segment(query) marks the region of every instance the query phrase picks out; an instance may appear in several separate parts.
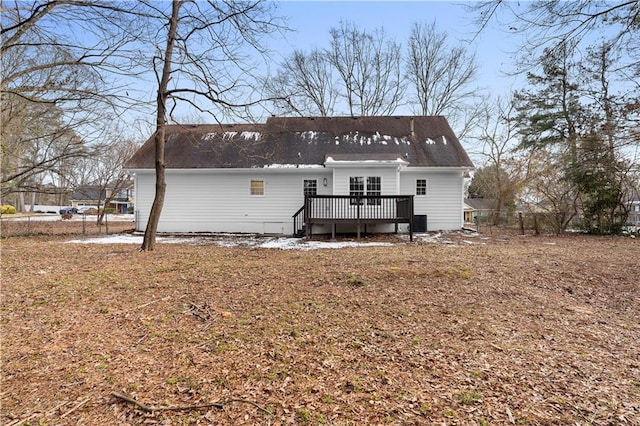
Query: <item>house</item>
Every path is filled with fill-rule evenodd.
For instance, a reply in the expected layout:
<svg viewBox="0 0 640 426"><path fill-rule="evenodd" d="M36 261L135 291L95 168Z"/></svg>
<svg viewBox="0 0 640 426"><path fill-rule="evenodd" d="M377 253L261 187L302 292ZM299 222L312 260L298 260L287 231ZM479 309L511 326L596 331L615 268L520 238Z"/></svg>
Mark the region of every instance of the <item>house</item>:
<svg viewBox="0 0 640 426"><path fill-rule="evenodd" d="M375 232L445 230L461 229L463 222L463 182L473 165L445 118L440 116L379 117L271 117L262 124L171 125L166 128L165 162L166 166L166 189L165 200L158 228L158 232L228 232L291 235L304 230L307 234L345 232ZM136 230L143 231L146 227L155 192L154 140L150 137L125 166L134 176L136 199Z"/></svg>
<svg viewBox="0 0 640 426"><path fill-rule="evenodd" d="M106 199L110 197L108 208L112 208L115 213L122 214L128 213L128 209L133 203L133 182L128 181L118 183L118 189L111 186L106 187L99 185L83 185L76 188L71 195L70 200L72 207L91 206L98 206L102 207Z"/></svg>
<svg viewBox="0 0 640 426"><path fill-rule="evenodd" d="M632 200L627 203L628 209L628 214L627 223L636 226L640 226L640 200Z"/></svg>
<svg viewBox="0 0 640 426"><path fill-rule="evenodd" d="M469 198L464 200L464 223L474 224L480 222L487 222L492 215L495 209L496 201L492 199L482 198Z"/></svg>

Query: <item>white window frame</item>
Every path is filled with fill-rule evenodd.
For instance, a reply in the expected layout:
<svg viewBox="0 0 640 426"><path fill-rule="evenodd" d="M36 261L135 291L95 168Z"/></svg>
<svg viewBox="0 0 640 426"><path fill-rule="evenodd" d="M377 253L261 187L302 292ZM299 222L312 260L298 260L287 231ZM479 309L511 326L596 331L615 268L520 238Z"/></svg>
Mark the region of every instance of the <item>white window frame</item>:
<svg viewBox="0 0 640 426"><path fill-rule="evenodd" d="M318 193L318 180L316 179L304 179L303 182L303 195L317 195ZM307 182L311 183L312 181L315 184L307 186ZM313 193L307 190L309 189L313 189Z"/></svg>
<svg viewBox="0 0 640 426"><path fill-rule="evenodd" d="M416 179L416 186L415 188L416 192L416 196L419 196L424 197L428 196L428 179ZM424 193L422 194L419 193L419 182L424 182Z"/></svg>
<svg viewBox="0 0 640 426"><path fill-rule="evenodd" d="M252 197L264 197L266 194L266 183L265 179L253 179L253 178L249 180L249 195ZM262 193L260 194L254 194L254 188L253 183L256 182L262 182Z"/></svg>
<svg viewBox="0 0 640 426"><path fill-rule="evenodd" d="M355 197L362 196L366 194L366 184L364 176L349 176L349 197ZM352 205L358 205L358 202L355 201L354 198L351 198L350 203ZM357 183L361 190L359 188L356 193L353 188L355 183Z"/></svg>
<svg viewBox="0 0 640 426"><path fill-rule="evenodd" d="M382 195L382 176L367 176L366 181L366 195ZM368 200L368 205L375 205L373 206L381 205L381 200L379 197L378 199ZM372 188L373 184L372 179L377 179L377 188L375 189Z"/></svg>
<svg viewBox="0 0 640 426"><path fill-rule="evenodd" d="M353 197L369 195L382 195L382 176L349 176L349 195ZM353 180L358 179L361 186L362 190L354 194L353 187ZM381 199L368 200L368 205L376 206L381 204ZM375 189L375 190L371 188L371 179L377 179L379 183L379 188ZM351 205L358 205L353 199L350 202Z"/></svg>

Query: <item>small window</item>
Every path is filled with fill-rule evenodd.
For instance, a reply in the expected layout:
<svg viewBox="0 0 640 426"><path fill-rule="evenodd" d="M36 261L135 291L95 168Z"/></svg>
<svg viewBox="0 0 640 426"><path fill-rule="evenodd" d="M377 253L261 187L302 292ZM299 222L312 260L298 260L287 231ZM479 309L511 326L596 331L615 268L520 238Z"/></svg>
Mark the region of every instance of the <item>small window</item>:
<svg viewBox="0 0 640 426"><path fill-rule="evenodd" d="M304 182L303 187L304 195L317 195L317 180L313 179L314 180L305 179Z"/></svg>
<svg viewBox="0 0 640 426"><path fill-rule="evenodd" d="M264 180L251 180L250 183L250 195L255 196L264 196L265 192L265 190L264 192L265 184Z"/></svg>
<svg viewBox="0 0 640 426"><path fill-rule="evenodd" d="M427 180L425 179L417 179L416 182L416 195L421 195L426 196L427 194Z"/></svg>

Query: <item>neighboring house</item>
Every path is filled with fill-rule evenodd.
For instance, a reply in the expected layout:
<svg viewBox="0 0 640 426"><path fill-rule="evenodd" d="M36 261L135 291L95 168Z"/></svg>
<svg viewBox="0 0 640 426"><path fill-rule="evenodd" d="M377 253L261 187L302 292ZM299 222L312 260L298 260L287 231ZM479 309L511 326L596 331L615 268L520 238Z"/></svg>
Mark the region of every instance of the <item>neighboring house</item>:
<svg viewBox="0 0 640 426"><path fill-rule="evenodd" d="M496 201L492 199L482 198L469 198L464 200L464 223L479 223L477 222L486 223L495 209Z"/></svg>
<svg viewBox="0 0 640 426"><path fill-rule="evenodd" d="M107 208L113 208L115 213L122 214L128 213L128 208L133 206L133 180L123 184L116 194L113 194L113 188L106 188L96 185L85 185L77 187L73 192L70 199L72 207L91 206L99 206L102 208L106 198L112 197Z"/></svg>
<svg viewBox="0 0 640 426"><path fill-rule="evenodd" d="M233 232L271 234L319 233L360 231L377 232L406 231L410 222L414 231L461 229L463 222L463 178L474 166L443 116L396 117L269 118L265 124L171 125L166 128L166 192L158 232ZM142 232L146 227L155 193L154 140L150 137L125 166L134 176L136 200L136 229Z"/></svg>
<svg viewBox="0 0 640 426"><path fill-rule="evenodd" d="M627 223L637 226L640 226L640 200L633 200L628 202L629 211L628 216Z"/></svg>
<svg viewBox="0 0 640 426"><path fill-rule="evenodd" d="M88 185L83 185L75 188L70 198L70 200L72 207L91 206L97 207L99 203L101 206L106 196L104 189L100 186Z"/></svg>

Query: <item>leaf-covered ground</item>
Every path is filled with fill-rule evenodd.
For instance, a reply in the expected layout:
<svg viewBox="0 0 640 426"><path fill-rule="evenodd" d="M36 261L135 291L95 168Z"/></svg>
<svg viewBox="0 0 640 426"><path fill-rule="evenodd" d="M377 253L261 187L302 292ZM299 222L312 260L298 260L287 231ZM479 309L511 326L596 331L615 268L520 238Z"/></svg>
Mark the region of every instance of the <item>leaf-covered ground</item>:
<svg viewBox="0 0 640 426"><path fill-rule="evenodd" d="M304 251L161 243L155 252L140 253L132 244L66 244L63 236L2 239L2 292L1 307L2 347L1 424L30 424L233 424L304 424L591 425L640 425L640 240L631 238L502 236L468 238L452 234L450 244L397 242L393 246ZM113 393L133 399L148 407L172 409L147 412Z"/></svg>

